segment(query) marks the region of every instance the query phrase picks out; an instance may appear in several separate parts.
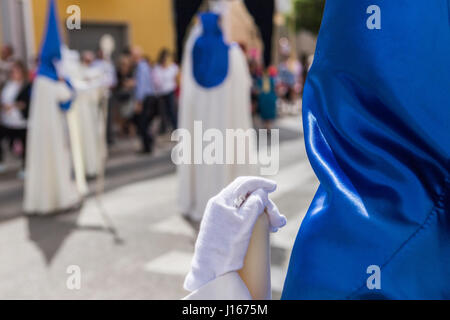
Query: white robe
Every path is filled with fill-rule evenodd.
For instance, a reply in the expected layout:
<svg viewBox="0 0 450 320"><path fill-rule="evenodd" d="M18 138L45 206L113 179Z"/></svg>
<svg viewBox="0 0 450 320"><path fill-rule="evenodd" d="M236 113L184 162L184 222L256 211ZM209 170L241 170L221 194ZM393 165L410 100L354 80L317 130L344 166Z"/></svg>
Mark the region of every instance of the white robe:
<svg viewBox="0 0 450 320"><path fill-rule="evenodd" d="M88 67L82 67L82 72L86 85L85 89L77 90L77 97L75 102L79 119L81 138L82 154L84 162L84 166L87 176L95 176L99 174L99 145L98 147L99 139L99 106L100 98L98 85L96 83L96 70Z"/></svg>
<svg viewBox="0 0 450 320"><path fill-rule="evenodd" d="M186 44L183 63L180 103L180 127L189 130L191 134L192 148L194 148L194 121L202 121L203 132L210 128L219 129L225 138L225 129L241 129L246 130L252 128L250 92L251 80L246 59L239 46L235 44L231 45L229 51L229 67L227 77L219 86L209 89L200 86L193 77L192 62L192 49L195 42L202 31L199 23L193 30ZM207 201L238 176L245 175L254 175L256 171L256 165L186 164L178 165L179 187L179 203L181 212L197 221L201 220ZM250 150L256 150L255 140L250 142Z"/></svg>
<svg viewBox="0 0 450 320"><path fill-rule="evenodd" d="M64 124L64 113L60 110L59 102L70 100L72 92L64 82L55 81L46 77L38 76L34 82L31 101L27 144L26 171L24 202L24 211L27 213L46 214L71 208L79 202L80 198L74 182L71 177L71 166L70 155L67 140L67 134Z"/></svg>
<svg viewBox="0 0 450 320"><path fill-rule="evenodd" d="M62 47L62 58L60 71L63 76L69 79L76 93L70 109L67 113L67 120L69 132L72 155L73 166L78 190L81 195L84 196L88 194L88 187L86 179L86 172L84 167L84 163L82 143L81 134L82 136L82 127L80 121L81 119L79 115L80 103L79 104L78 92L82 91L86 86L86 82L82 80L82 73L80 59L78 52L70 50L66 47Z"/></svg>
<svg viewBox="0 0 450 320"><path fill-rule="evenodd" d="M72 158L75 175L77 186L79 192L82 196L86 196L88 193L88 185L86 179L86 171L84 165L84 161L82 145L82 133L79 114L79 104L76 98L67 114L67 119L69 131L72 154Z"/></svg>
<svg viewBox="0 0 450 320"><path fill-rule="evenodd" d="M104 86L110 85L105 83L105 77L107 76L102 68L90 66L88 67L81 64L77 53L63 48L63 61L62 70L65 76L69 78L76 92L75 98L72 104L71 109L68 113L68 117L73 155L74 166L76 174L78 188L83 195L87 194L87 184L83 180L87 177L95 176L99 174L102 166L100 156L104 157L104 152L100 153L105 148L102 144L100 133L104 126L100 113L99 106Z"/></svg>

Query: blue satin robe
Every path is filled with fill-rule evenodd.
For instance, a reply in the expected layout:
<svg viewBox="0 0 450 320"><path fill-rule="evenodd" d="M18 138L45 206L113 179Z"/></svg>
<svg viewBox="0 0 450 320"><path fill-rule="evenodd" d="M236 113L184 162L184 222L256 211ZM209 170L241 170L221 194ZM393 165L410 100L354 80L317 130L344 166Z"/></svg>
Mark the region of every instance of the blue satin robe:
<svg viewBox="0 0 450 320"><path fill-rule="evenodd" d="M328 0L326 5L314 61L305 86L303 105L303 121L306 147L311 164L320 182L320 186L303 221L294 246L282 298L293 299L450 299L450 14L450 0ZM371 4L380 7L381 29L369 29L366 23L370 16L366 11ZM380 267L380 288L368 289L367 280L373 274L368 267L374 265Z"/></svg>

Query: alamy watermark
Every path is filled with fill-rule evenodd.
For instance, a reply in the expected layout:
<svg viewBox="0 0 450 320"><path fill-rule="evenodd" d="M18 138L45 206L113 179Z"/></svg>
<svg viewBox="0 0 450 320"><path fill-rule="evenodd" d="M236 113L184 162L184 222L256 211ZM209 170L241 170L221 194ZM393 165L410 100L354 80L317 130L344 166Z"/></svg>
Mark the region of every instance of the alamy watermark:
<svg viewBox="0 0 450 320"><path fill-rule="evenodd" d="M375 289L380 290L381 288L381 270L379 266L377 265L371 265L367 267L366 273L371 275L367 278L366 285L369 290L373 290Z"/></svg>
<svg viewBox="0 0 450 320"><path fill-rule="evenodd" d="M279 170L279 129L270 130L264 129L257 130L253 129L228 129L222 130L211 128L203 131L203 125L201 121L194 121L194 129L192 133L186 129L177 129L172 133L171 140L179 142L172 150L171 159L177 165L198 165L202 164L211 165L258 165L261 175L268 176L277 174Z"/></svg>
<svg viewBox="0 0 450 320"><path fill-rule="evenodd" d="M70 15L66 20L66 25L67 29L72 30L80 30L81 28L81 8L77 5L71 5L66 8L66 13Z"/></svg>
<svg viewBox="0 0 450 320"><path fill-rule="evenodd" d="M366 13L370 15L366 21L366 25L369 30L372 30L377 29L377 30L381 29L381 10L379 6L375 5L371 5L367 8Z"/></svg>
<svg viewBox="0 0 450 320"><path fill-rule="evenodd" d="M81 268L77 265L69 265L66 270L66 273L69 274L66 281L66 285L67 289L72 290L80 290L81 288Z"/></svg>

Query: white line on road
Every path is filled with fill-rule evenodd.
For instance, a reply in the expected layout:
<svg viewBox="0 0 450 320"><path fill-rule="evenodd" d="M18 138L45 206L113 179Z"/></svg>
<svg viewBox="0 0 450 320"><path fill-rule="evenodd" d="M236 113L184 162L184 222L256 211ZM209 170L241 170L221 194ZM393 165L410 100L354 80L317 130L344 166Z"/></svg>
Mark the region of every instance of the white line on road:
<svg viewBox="0 0 450 320"><path fill-rule="evenodd" d="M192 258L193 254L191 253L174 250L162 255L151 261L145 265L145 270L149 272L153 272L161 274L172 275L180 275L185 276L189 272Z"/></svg>
<svg viewBox="0 0 450 320"><path fill-rule="evenodd" d="M196 231L192 228L190 224L183 219L180 215L174 215L160 222L153 225L150 225L149 230L169 234L179 235L192 237L196 237Z"/></svg>

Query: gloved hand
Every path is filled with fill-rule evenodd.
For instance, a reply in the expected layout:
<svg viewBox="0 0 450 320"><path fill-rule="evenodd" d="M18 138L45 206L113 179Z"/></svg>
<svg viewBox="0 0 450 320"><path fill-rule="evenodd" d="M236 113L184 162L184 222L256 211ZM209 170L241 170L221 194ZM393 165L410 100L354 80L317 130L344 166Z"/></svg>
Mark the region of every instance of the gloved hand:
<svg viewBox="0 0 450 320"><path fill-rule="evenodd" d="M276 183L270 180L258 177L239 177L217 195L210 199L206 207L195 249L191 269L184 282L184 288L189 291L195 291L210 281L229 272L240 270L243 266L245 256L247 251L254 226L259 216L266 207L269 218L271 232L275 232L286 224L286 218L280 214L275 204L268 198L268 194L276 190Z"/></svg>

